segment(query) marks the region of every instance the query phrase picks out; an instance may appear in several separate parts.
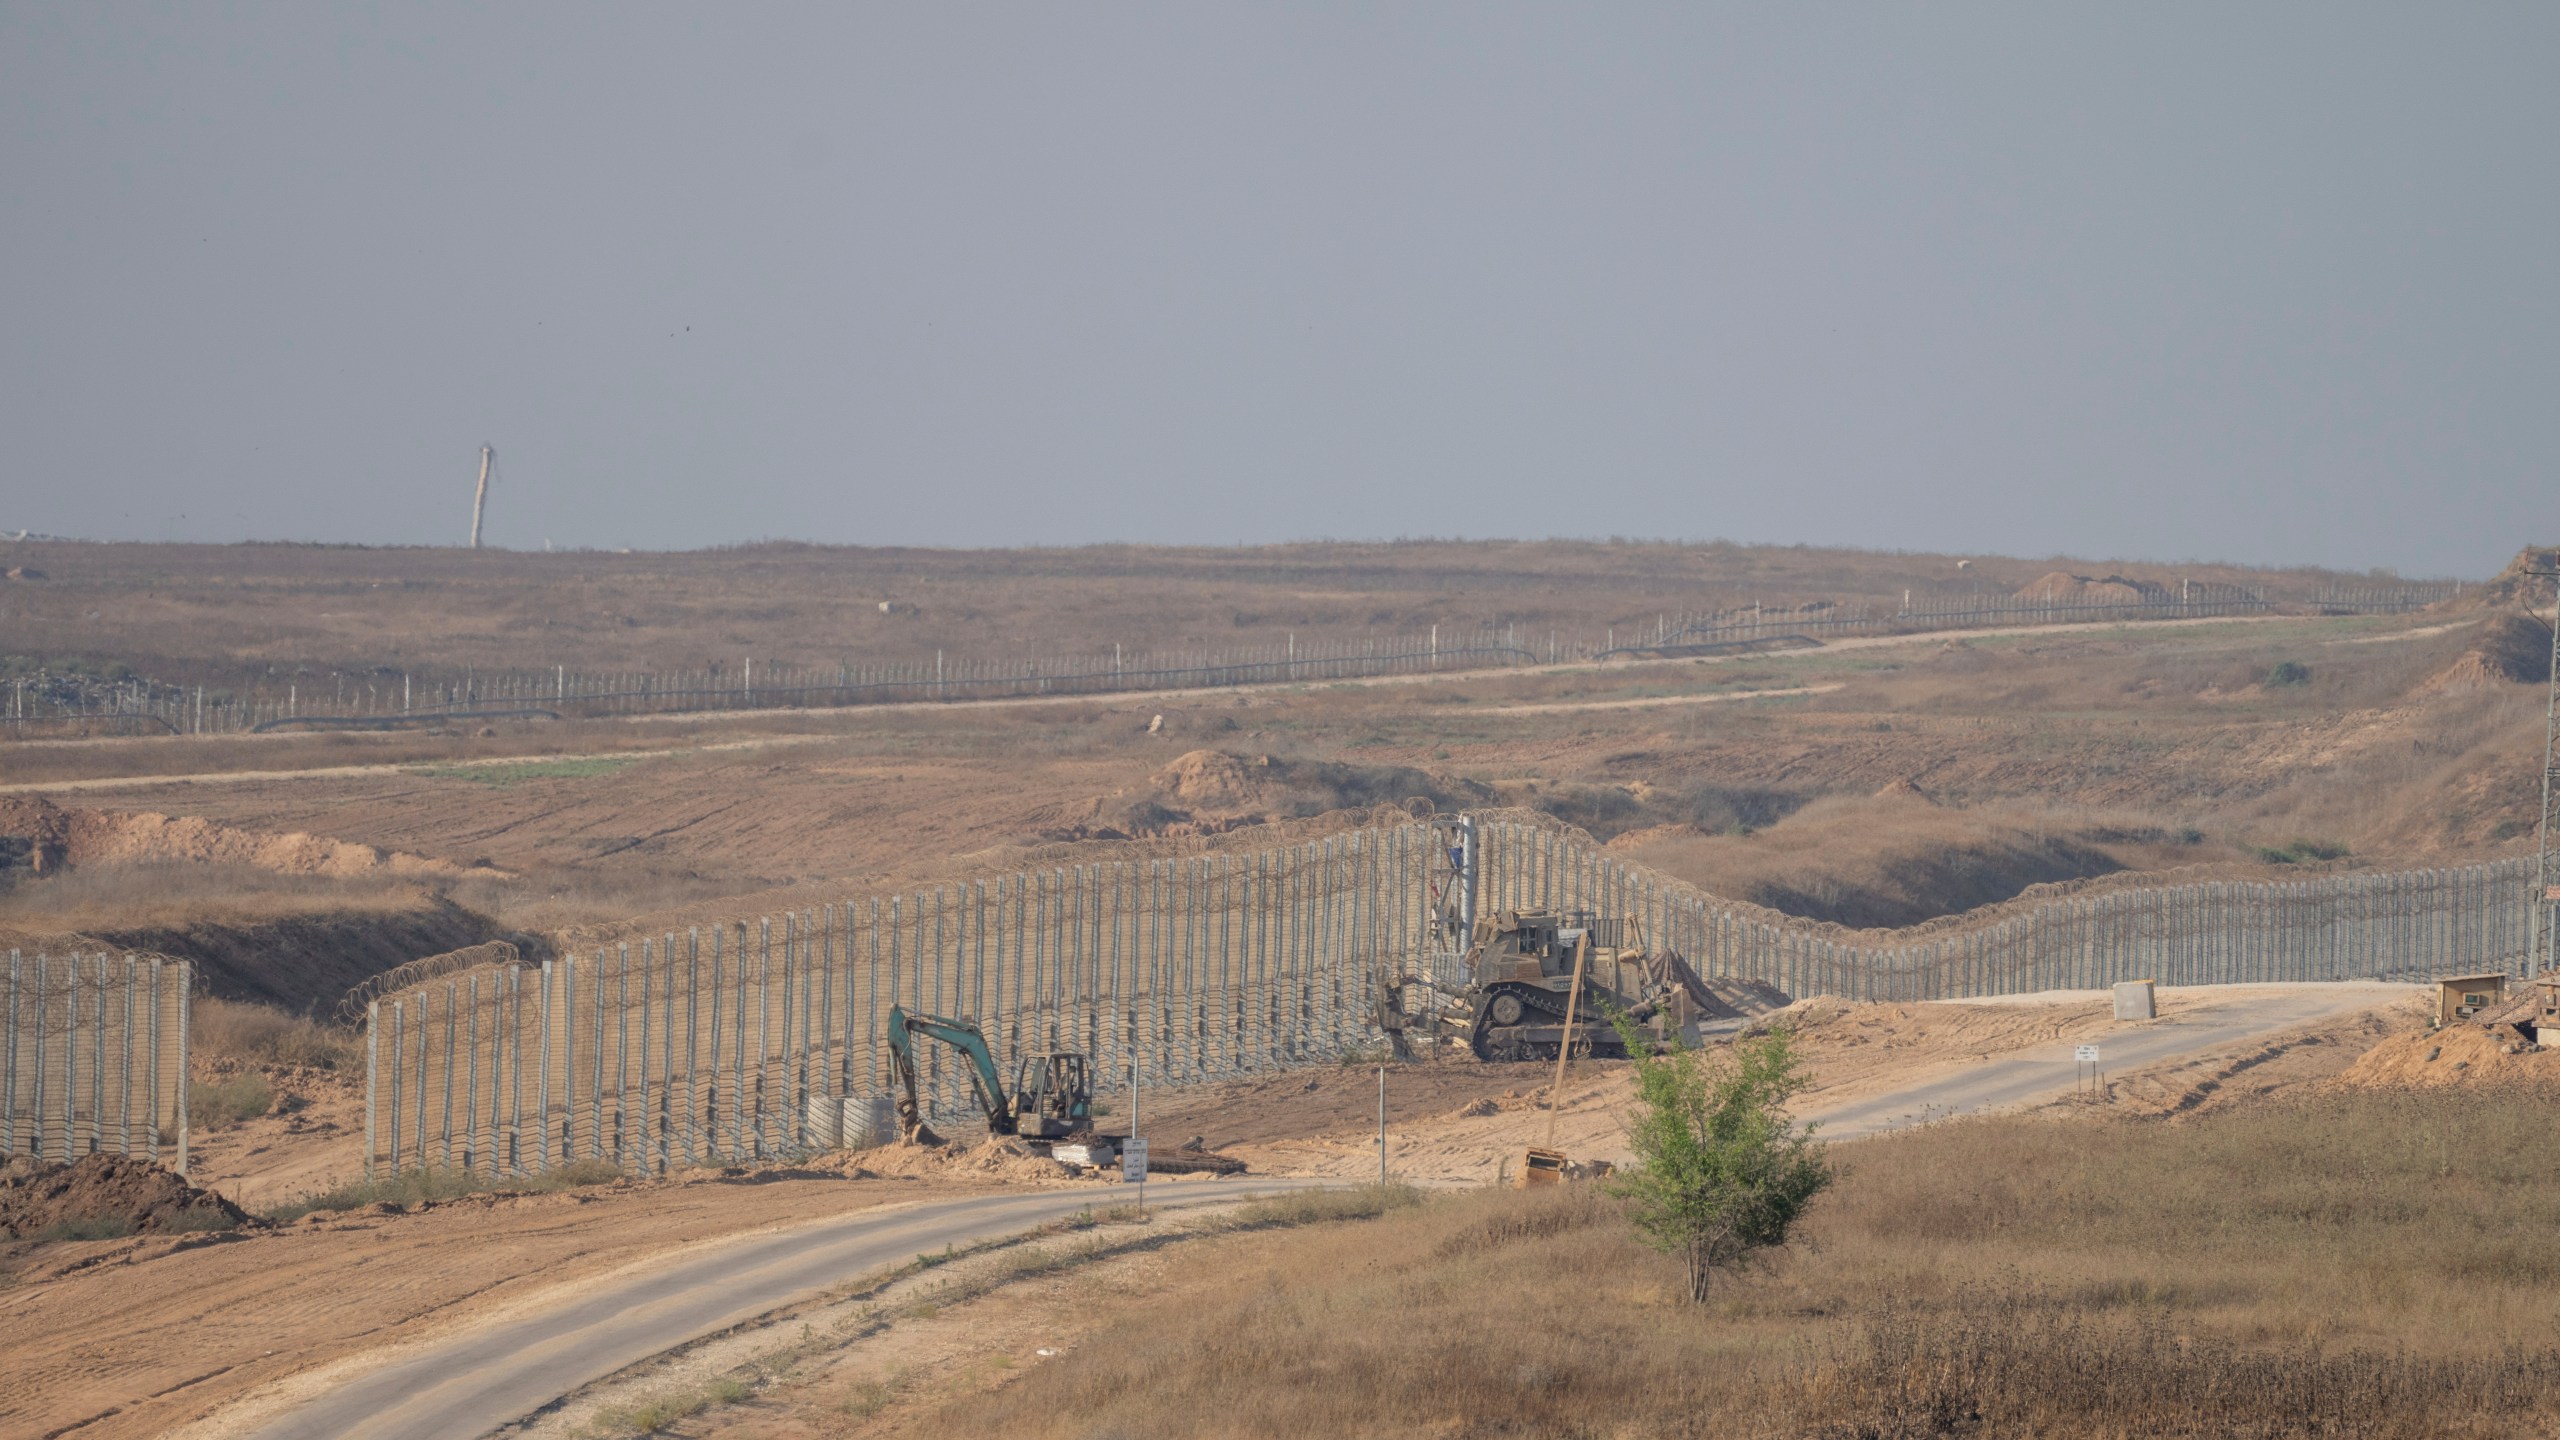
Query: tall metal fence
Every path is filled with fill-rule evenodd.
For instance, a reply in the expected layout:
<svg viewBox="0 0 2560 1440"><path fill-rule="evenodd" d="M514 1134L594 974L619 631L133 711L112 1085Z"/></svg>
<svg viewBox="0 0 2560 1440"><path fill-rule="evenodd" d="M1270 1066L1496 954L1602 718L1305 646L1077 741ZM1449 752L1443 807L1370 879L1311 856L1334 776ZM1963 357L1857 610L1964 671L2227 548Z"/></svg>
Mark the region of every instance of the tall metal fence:
<svg viewBox="0 0 2560 1440"><path fill-rule="evenodd" d="M529 966L487 966L373 1000L368 1013L368 1160L395 1169L426 1165L521 1171L598 1157L637 1171L797 1153L836 1128L844 1099L886 1094L890 1071L882 1027L890 1004L978 1019L1001 1056L1068 1048L1090 1055L1104 1078L1136 1074L1144 1085L1187 1083L1337 1059L1375 1043L1368 1006L1389 966L1422 948L1429 827L1418 823L1364 829L1261 851L1047 869L665 934ZM927 1047L918 1066L925 1111L941 1122L975 1113L969 1080L940 1047Z"/></svg>
<svg viewBox="0 0 2560 1440"><path fill-rule="evenodd" d="M2308 602L2328 613L2406 613L2461 596L2465 587L2461 580L2427 581L2388 580L2359 583L2333 583L2321 586Z"/></svg>
<svg viewBox="0 0 2560 1440"><path fill-rule="evenodd" d="M191 974L188 963L149 956L103 954L30 955L11 950L0 996L0 1153L67 1162L102 1150L158 1160L168 1153L182 1172L187 1168L187 1036Z"/></svg>
<svg viewBox="0 0 2560 1440"><path fill-rule="evenodd" d="M1100 1074L1161 1086L1243 1076L1370 1053L1383 1042L1371 1007L1385 977L1427 972L1454 981L1453 916L1547 904L1631 918L1710 976L1762 982L1788 994L1913 1001L2093 987L2138 977L2174 984L2417 978L2453 971L2519 970L2528 952L2527 860L2420 871L2331 873L2294 880L2098 884L1895 931L1850 931L1715 897L1612 856L1581 831L1516 814L1483 815L1455 832L1425 822L1383 824L1262 851L1059 867L673 932L529 966L492 964L379 997L369 1008L368 1157L373 1166L445 1165L516 1173L594 1157L642 1172L821 1149L837 1131L845 1102L886 1095L891 1080L882 1027L890 1004L980 1020L1002 1057L1067 1048L1092 1056ZM974 1113L969 1079L936 1046L919 1065L926 1112L942 1123Z"/></svg>
<svg viewBox="0 0 2560 1440"><path fill-rule="evenodd" d="M1551 904L1637 918L1654 941L1679 950L1704 974L1766 983L1791 996L1822 994L1881 1001L1920 1001L2099 987L2139 977L2180 985L2294 981L2413 980L2454 971L2522 973L2532 955L2531 859L2522 858L2454 868L2324 874L2289 880L2208 880L2183 883L2127 882L2017 901L1903 930L1853 931L1727 900L1619 860L1552 821L1493 819L1480 826L1479 905L1494 909Z"/></svg>

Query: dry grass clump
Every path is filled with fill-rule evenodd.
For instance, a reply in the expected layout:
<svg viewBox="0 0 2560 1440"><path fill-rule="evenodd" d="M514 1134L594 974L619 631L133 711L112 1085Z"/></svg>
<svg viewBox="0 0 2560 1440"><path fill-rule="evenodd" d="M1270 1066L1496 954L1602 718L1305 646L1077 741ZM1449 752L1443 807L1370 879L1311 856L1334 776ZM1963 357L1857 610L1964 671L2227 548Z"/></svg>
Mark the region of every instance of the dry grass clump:
<svg viewBox="0 0 2560 1440"><path fill-rule="evenodd" d="M2523 1415L2548 1415L2560 1388L2560 1350L2510 1347L2475 1356L2419 1357L2406 1351L2330 1350L2308 1343L2253 1350L2220 1335L2188 1333L2163 1306L2111 1316L2051 1295L1983 1287L1924 1308L1888 1296L1868 1309L1835 1357L1784 1388L1794 1432L1836 1440L1931 1440L1935 1437L2037 1437L2064 1434L2108 1440L2232 1440L2236 1437L2504 1436Z"/></svg>
<svg viewBox="0 0 2560 1440"><path fill-rule="evenodd" d="M626 1178L622 1170L603 1159L583 1159L527 1176L494 1176L457 1167L430 1167L407 1170L352 1181L301 1196L262 1212L263 1219L286 1224L316 1211L339 1212L380 1204L406 1208L481 1194L544 1194L617 1183Z"/></svg>
<svg viewBox="0 0 2560 1440"><path fill-rule="evenodd" d="M251 1070L209 1082L191 1081L187 1089L189 1125L205 1131L218 1131L267 1114L275 1107L274 1088L263 1074Z"/></svg>
<svg viewBox="0 0 2560 1440"><path fill-rule="evenodd" d="M1264 1238L1245 1261L1119 1314L1065 1366L951 1403L929 1423L937 1431L1025 1436L1802 1436L1841 1440L2052 1436L2447 1437L2549 1433L2560 1421L2560 1263L2546 1240L2560 1220L2560 1145L2542 1096L2335 1093L2163 1123L2084 1123L2025 1118L1951 1124L1842 1150L1839 1186L1815 1207L1804 1245L1698 1306L1684 1304L1677 1265L1642 1246L1612 1200L1592 1189L1467 1192L1349 1226Z"/></svg>
<svg viewBox="0 0 2560 1440"><path fill-rule="evenodd" d="M335 1070L352 1069L361 1063L361 1038L358 1033L264 1005L202 997L191 1002L190 1045L195 1058L206 1061L230 1061L249 1066L296 1066Z"/></svg>
<svg viewBox="0 0 2560 1440"><path fill-rule="evenodd" d="M342 876L286 873L251 863L183 860L111 861L76 865L41 880L21 879L0 889L0 923L33 932L117 931L214 923L254 924L307 915L376 912L416 906L427 892L417 882L390 875Z"/></svg>

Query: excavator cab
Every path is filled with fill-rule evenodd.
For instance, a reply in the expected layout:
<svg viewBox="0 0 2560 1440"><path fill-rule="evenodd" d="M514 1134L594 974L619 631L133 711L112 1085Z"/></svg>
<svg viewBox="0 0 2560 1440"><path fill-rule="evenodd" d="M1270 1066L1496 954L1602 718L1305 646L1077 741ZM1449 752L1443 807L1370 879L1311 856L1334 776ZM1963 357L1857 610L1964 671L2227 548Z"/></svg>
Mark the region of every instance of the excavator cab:
<svg viewBox="0 0 2560 1440"><path fill-rule="evenodd" d="M1039 1052L1018 1059L1011 1107L1016 1134L1027 1139L1061 1139L1090 1130L1092 1116L1090 1068L1086 1056L1077 1052Z"/></svg>

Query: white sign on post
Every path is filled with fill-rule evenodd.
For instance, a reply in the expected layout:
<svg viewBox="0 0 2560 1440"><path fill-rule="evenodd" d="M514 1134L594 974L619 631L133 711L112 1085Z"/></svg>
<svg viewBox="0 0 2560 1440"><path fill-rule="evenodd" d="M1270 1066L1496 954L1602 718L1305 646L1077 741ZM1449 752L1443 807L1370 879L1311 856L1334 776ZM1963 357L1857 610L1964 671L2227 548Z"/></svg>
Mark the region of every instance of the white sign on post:
<svg viewBox="0 0 2560 1440"><path fill-rule="evenodd" d="M1124 1142L1121 1154L1124 1184L1143 1184L1147 1170L1147 1140L1139 1137L1131 1137Z"/></svg>
<svg viewBox="0 0 2560 1440"><path fill-rule="evenodd" d="M2100 1062L2100 1048L2095 1045L2078 1045L2075 1051L2075 1062L2093 1064Z"/></svg>

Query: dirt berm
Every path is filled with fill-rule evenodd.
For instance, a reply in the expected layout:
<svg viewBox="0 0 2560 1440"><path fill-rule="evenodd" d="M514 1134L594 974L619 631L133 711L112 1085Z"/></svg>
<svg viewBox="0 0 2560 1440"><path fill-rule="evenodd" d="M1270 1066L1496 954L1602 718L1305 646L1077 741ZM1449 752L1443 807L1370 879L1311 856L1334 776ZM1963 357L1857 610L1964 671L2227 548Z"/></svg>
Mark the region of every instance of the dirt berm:
<svg viewBox="0 0 2560 1440"><path fill-rule="evenodd" d="M2376 1045L2338 1077L2338 1085L2362 1088L2425 1088L2523 1083L2560 1089L2560 1048L2531 1048L2511 1034L2502 1035L2476 1024L2460 1023L2398 1036Z"/></svg>
<svg viewBox="0 0 2560 1440"><path fill-rule="evenodd" d="M109 1238L124 1234L160 1234L256 1227L261 1225L220 1194L198 1189L171 1171L147 1161L101 1152L67 1165L17 1155L0 1164L0 1239L59 1238Z"/></svg>

